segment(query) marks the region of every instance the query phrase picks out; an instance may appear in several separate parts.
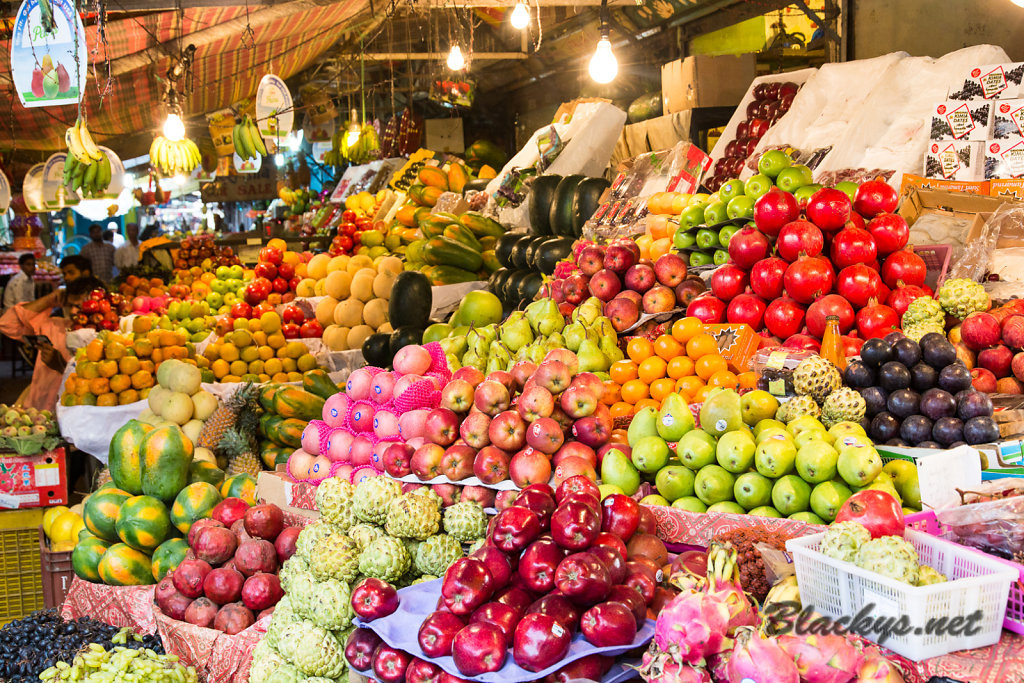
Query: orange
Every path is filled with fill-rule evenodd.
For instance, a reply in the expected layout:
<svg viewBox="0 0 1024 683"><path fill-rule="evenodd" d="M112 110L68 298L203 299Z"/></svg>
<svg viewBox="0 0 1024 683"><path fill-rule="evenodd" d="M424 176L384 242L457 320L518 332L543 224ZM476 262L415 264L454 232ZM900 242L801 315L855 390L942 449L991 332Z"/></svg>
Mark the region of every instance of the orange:
<svg viewBox="0 0 1024 683"><path fill-rule="evenodd" d="M621 385L628 381L638 377L638 368L637 364L630 360L615 361L610 367L609 374L613 381Z"/></svg>
<svg viewBox="0 0 1024 683"><path fill-rule="evenodd" d="M668 378L676 379L694 374L694 361L688 357L680 355L673 358L669 361L667 369Z"/></svg>
<svg viewBox="0 0 1024 683"><path fill-rule="evenodd" d="M717 342L714 337L707 333L701 332L691 337L686 343L686 350L689 357L696 360L705 355L719 352Z"/></svg>
<svg viewBox="0 0 1024 683"><path fill-rule="evenodd" d="M613 404L609 409L612 418L629 417L633 415L633 407L631 404L621 401L620 401Z"/></svg>
<svg viewBox="0 0 1024 683"><path fill-rule="evenodd" d="M650 259L650 249L653 239L650 235L641 235L636 238L636 242L641 254L641 259Z"/></svg>
<svg viewBox="0 0 1024 683"><path fill-rule="evenodd" d="M692 401L696 403L701 403L705 401L709 392L714 388L709 386L704 386L699 389L696 393Z"/></svg>
<svg viewBox="0 0 1024 683"><path fill-rule="evenodd" d="M640 401L649 397L649 388L647 384L637 379L627 381L621 388L621 396L623 401L635 405Z"/></svg>
<svg viewBox="0 0 1024 683"><path fill-rule="evenodd" d="M672 336L678 341L684 344L689 341L692 337L703 331L703 322L699 319L695 317L684 317L674 322L671 329Z"/></svg>
<svg viewBox="0 0 1024 683"><path fill-rule="evenodd" d="M686 395L688 398L692 399L700 389L704 387L704 383L699 377L693 376L686 376L676 381L676 390Z"/></svg>
<svg viewBox="0 0 1024 683"><path fill-rule="evenodd" d="M757 384L757 376L755 372L742 372L737 376L740 389L755 389Z"/></svg>
<svg viewBox="0 0 1024 683"><path fill-rule="evenodd" d="M738 380L736 374L728 370L721 370L716 372L709 378L708 383L709 386L717 386L734 389L738 388Z"/></svg>
<svg viewBox="0 0 1024 683"><path fill-rule="evenodd" d="M654 348L652 343L648 340L642 337L638 337L628 341L626 352L628 357L634 362L638 364L654 355Z"/></svg>
<svg viewBox="0 0 1024 683"><path fill-rule="evenodd" d="M646 407L650 407L656 410L660 410L660 402L654 400L649 398L645 398L638 402L634 407L634 411L638 412Z"/></svg>
<svg viewBox="0 0 1024 683"><path fill-rule="evenodd" d="M702 379L706 381L712 377L716 372L729 370L727 364L724 358L717 354L711 354L707 355L703 355L695 361L695 373Z"/></svg>
<svg viewBox="0 0 1024 683"><path fill-rule="evenodd" d="M654 240L650 247L650 260L655 261L660 257L668 253L672 247L672 239L667 237Z"/></svg>
<svg viewBox="0 0 1024 683"><path fill-rule="evenodd" d="M615 444L628 444L628 433L626 429L613 429L610 435L609 442Z"/></svg>
<svg viewBox="0 0 1024 683"><path fill-rule="evenodd" d="M651 398L659 402L663 401L665 397L674 392L675 386L675 381L668 378L660 378L651 383L650 390Z"/></svg>
<svg viewBox="0 0 1024 683"><path fill-rule="evenodd" d="M611 381L605 381L603 388L603 393L601 397L601 402L608 406L614 405L616 403L621 401L621 385Z"/></svg>
<svg viewBox="0 0 1024 683"><path fill-rule="evenodd" d="M104 346L102 341L98 339L94 339L88 343L86 347L86 356L89 361L98 362L103 358Z"/></svg>
<svg viewBox="0 0 1024 683"><path fill-rule="evenodd" d="M667 361L681 355L685 352L685 347L673 337L666 334L658 337L654 343L654 348L656 355Z"/></svg>
<svg viewBox="0 0 1024 683"><path fill-rule="evenodd" d="M98 396L109 392L109 380L103 377L100 377L89 380L89 392L97 395ZM111 405L116 405L116 402Z"/></svg>
<svg viewBox="0 0 1024 683"><path fill-rule="evenodd" d="M676 226L670 224L667 215L658 216L656 215L650 215L647 220L647 226L651 237L655 241L671 237L673 232L671 228Z"/></svg>
<svg viewBox="0 0 1024 683"><path fill-rule="evenodd" d="M666 361L657 356L653 356L640 363L638 370L638 376L640 380L649 385L655 380L666 376L667 365Z"/></svg>

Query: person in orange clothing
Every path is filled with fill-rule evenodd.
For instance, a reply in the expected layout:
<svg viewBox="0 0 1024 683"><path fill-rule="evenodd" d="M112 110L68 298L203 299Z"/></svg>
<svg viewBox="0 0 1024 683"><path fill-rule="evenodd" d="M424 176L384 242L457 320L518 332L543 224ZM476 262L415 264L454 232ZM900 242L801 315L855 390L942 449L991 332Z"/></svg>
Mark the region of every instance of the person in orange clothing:
<svg viewBox="0 0 1024 683"><path fill-rule="evenodd" d="M5 311L0 318L0 333L19 341L31 334L42 339L36 339L38 350L27 398L23 402L25 406L54 411L62 388L61 379L66 366L72 355L66 344L68 322L66 317L52 315L54 309L60 307L66 311L69 304L82 302L94 288L102 288L102 283L92 277L83 277L70 282L65 289L59 289L37 300L17 305Z"/></svg>

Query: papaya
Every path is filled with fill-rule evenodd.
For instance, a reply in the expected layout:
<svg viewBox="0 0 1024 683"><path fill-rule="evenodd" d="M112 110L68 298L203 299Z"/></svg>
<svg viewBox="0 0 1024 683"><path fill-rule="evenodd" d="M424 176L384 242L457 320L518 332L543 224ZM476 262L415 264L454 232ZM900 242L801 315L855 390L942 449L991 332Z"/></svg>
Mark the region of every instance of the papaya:
<svg viewBox="0 0 1024 683"><path fill-rule="evenodd" d="M278 386L277 384L265 384L260 390L258 400L263 410L269 412L273 410L273 398Z"/></svg>
<svg viewBox="0 0 1024 683"><path fill-rule="evenodd" d="M498 238L493 236L483 236L479 238L480 243L483 250L492 250L496 248Z"/></svg>
<svg viewBox="0 0 1024 683"><path fill-rule="evenodd" d="M465 150L465 157L468 164L472 167L483 165L496 166L500 167L504 165L508 159L508 155L496 145L488 140L481 139L474 142Z"/></svg>
<svg viewBox="0 0 1024 683"><path fill-rule="evenodd" d="M104 553L112 546L112 542L94 537L79 540L72 552L71 558L72 568L76 576L84 580L96 583L101 581L98 567Z"/></svg>
<svg viewBox="0 0 1024 683"><path fill-rule="evenodd" d="M422 203L426 206L433 207L445 190L434 186L425 186L421 195Z"/></svg>
<svg viewBox="0 0 1024 683"><path fill-rule="evenodd" d="M274 393L274 412L284 418L298 418L304 420L318 419L322 416L322 412L325 399L295 386L283 385Z"/></svg>
<svg viewBox="0 0 1024 683"><path fill-rule="evenodd" d="M193 523L202 518L211 518L213 510L223 499L218 487L206 482L196 482L183 489L176 497L170 511L170 519L180 532L187 535Z"/></svg>
<svg viewBox="0 0 1024 683"><path fill-rule="evenodd" d="M269 412L265 412L259 419L259 433L268 438L270 438L270 430L285 418Z"/></svg>
<svg viewBox="0 0 1024 683"><path fill-rule="evenodd" d="M252 476L245 473L241 473L232 476L225 480L220 489L220 493L223 498L240 498L248 503L250 506L255 505L257 480Z"/></svg>
<svg viewBox="0 0 1024 683"><path fill-rule="evenodd" d="M459 222L464 226L470 229L473 233L479 237L488 236L499 237L506 233L505 228L498 222L478 212L472 211L467 211L459 218Z"/></svg>
<svg viewBox="0 0 1024 683"><path fill-rule="evenodd" d="M273 442L279 445L297 449L301 447L301 436L303 431L308 424L308 420L302 420L294 418L287 418L271 426L267 435Z"/></svg>
<svg viewBox="0 0 1024 683"><path fill-rule="evenodd" d="M407 196L418 205L422 207L426 205L425 201L423 201L423 193L425 186L421 184L417 183L411 185L407 191Z"/></svg>
<svg viewBox="0 0 1024 683"><path fill-rule="evenodd" d="M152 571L154 579L159 582L169 572L175 569L185 558L187 553L190 549L186 540L182 538L173 538L163 542L152 554Z"/></svg>
<svg viewBox="0 0 1024 683"><path fill-rule="evenodd" d="M127 499L121 507L115 524L116 532L122 542L137 550L150 553L166 540L171 529L171 517L166 505L152 496L140 495Z"/></svg>
<svg viewBox="0 0 1024 683"><path fill-rule="evenodd" d="M178 426L171 426L154 429L146 434L140 446L140 451L142 462L142 492L166 502L173 501L175 497L188 483L190 465L194 451L193 443Z"/></svg>
<svg viewBox="0 0 1024 683"><path fill-rule="evenodd" d="M482 266L482 257L479 252L466 245L442 236L429 239L423 249L423 257L425 262L431 265L443 265L454 266L469 271L477 271Z"/></svg>
<svg viewBox="0 0 1024 683"><path fill-rule="evenodd" d="M140 455L140 445L146 434L153 430L152 426L133 419L116 431L109 445L109 470L115 485L119 488L135 495L142 493L142 463Z"/></svg>
<svg viewBox="0 0 1024 683"><path fill-rule="evenodd" d="M496 177L496 170L489 165L484 164L480 169L477 175L479 179L486 180L490 180Z"/></svg>
<svg viewBox="0 0 1024 683"><path fill-rule="evenodd" d="M417 239L408 244L406 251L406 258L407 262L423 262L422 250L426 243L426 239Z"/></svg>
<svg viewBox="0 0 1024 683"><path fill-rule="evenodd" d="M470 180L470 175L468 169L462 164L458 162L454 162L449 165L447 174L449 191L460 193L464 191L465 184Z"/></svg>
<svg viewBox="0 0 1024 683"><path fill-rule="evenodd" d="M150 585L156 582L153 576L150 556L123 543L118 543L108 548L102 555L97 566L97 572L102 582L108 585L121 586Z"/></svg>
<svg viewBox="0 0 1024 683"><path fill-rule="evenodd" d="M342 391L330 378L326 371L318 368L306 372L303 377L303 389L326 400L332 396Z"/></svg>
<svg viewBox="0 0 1024 683"><path fill-rule="evenodd" d="M419 207L413 204L407 204L398 209L395 215L396 219L403 225L407 227L416 227L416 212Z"/></svg>
<svg viewBox="0 0 1024 683"><path fill-rule="evenodd" d="M420 222L419 227L425 238L435 237L441 235L446 228L454 222L442 216L432 214Z"/></svg>
<svg viewBox="0 0 1024 683"><path fill-rule="evenodd" d="M434 286L441 286L449 284L453 284L476 281L481 279L477 273L453 266L443 265L431 266L429 276L431 281Z"/></svg>
<svg viewBox="0 0 1024 683"><path fill-rule="evenodd" d="M417 177L420 183L427 187L437 188L443 192L449 189L448 179L447 175L440 167L431 165L424 165L418 172Z"/></svg>
<svg viewBox="0 0 1024 683"><path fill-rule="evenodd" d="M459 224L453 224L446 227L442 234L445 237L462 243L470 247L479 252L483 250L481 243L469 229Z"/></svg>
<svg viewBox="0 0 1024 683"><path fill-rule="evenodd" d="M482 252L483 264L489 275L494 273L502 267L495 254L494 249L488 250Z"/></svg>

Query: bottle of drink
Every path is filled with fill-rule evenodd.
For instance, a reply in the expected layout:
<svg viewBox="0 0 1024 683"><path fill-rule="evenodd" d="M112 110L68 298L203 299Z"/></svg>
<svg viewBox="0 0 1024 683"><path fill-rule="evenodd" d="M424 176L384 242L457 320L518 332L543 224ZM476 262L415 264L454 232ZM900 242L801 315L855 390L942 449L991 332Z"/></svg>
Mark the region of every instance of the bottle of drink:
<svg viewBox="0 0 1024 683"><path fill-rule="evenodd" d="M838 316L828 316L826 319L826 328L823 337L820 355L831 362L841 371L845 370L847 363L845 354L842 342Z"/></svg>

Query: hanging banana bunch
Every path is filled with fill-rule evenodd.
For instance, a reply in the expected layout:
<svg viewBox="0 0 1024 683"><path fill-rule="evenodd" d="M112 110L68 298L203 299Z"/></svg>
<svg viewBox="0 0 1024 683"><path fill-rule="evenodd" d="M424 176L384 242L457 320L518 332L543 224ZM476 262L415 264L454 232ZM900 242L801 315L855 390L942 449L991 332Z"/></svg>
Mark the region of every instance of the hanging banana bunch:
<svg viewBox="0 0 1024 683"><path fill-rule="evenodd" d="M66 130L65 139L68 151L64 166L63 177L64 184L75 190L82 190L83 195L87 197L101 196L111 182L111 165L107 156L95 143L84 121L79 117L73 126Z"/></svg>
<svg viewBox="0 0 1024 683"><path fill-rule="evenodd" d="M344 163L344 156L342 152L342 147L344 143L345 132L341 129L337 129L333 134L331 140L332 148L324 156L324 165L339 166Z"/></svg>
<svg viewBox="0 0 1024 683"><path fill-rule="evenodd" d="M379 157L380 145L376 131L372 124L366 122L360 129L358 138L353 144L349 145L347 133L343 142L343 156L352 164L363 164Z"/></svg>
<svg viewBox="0 0 1024 683"><path fill-rule="evenodd" d="M244 119L235 125L232 132L232 139L235 151L242 160L256 159L261 156L267 156L268 152L258 127L249 115L245 115Z"/></svg>
<svg viewBox="0 0 1024 683"><path fill-rule="evenodd" d="M177 141L173 141L163 136L157 136L153 141L149 152L151 165L159 171L163 176L172 176L180 174L190 174L202 160L202 156L196 144L187 138Z"/></svg>

